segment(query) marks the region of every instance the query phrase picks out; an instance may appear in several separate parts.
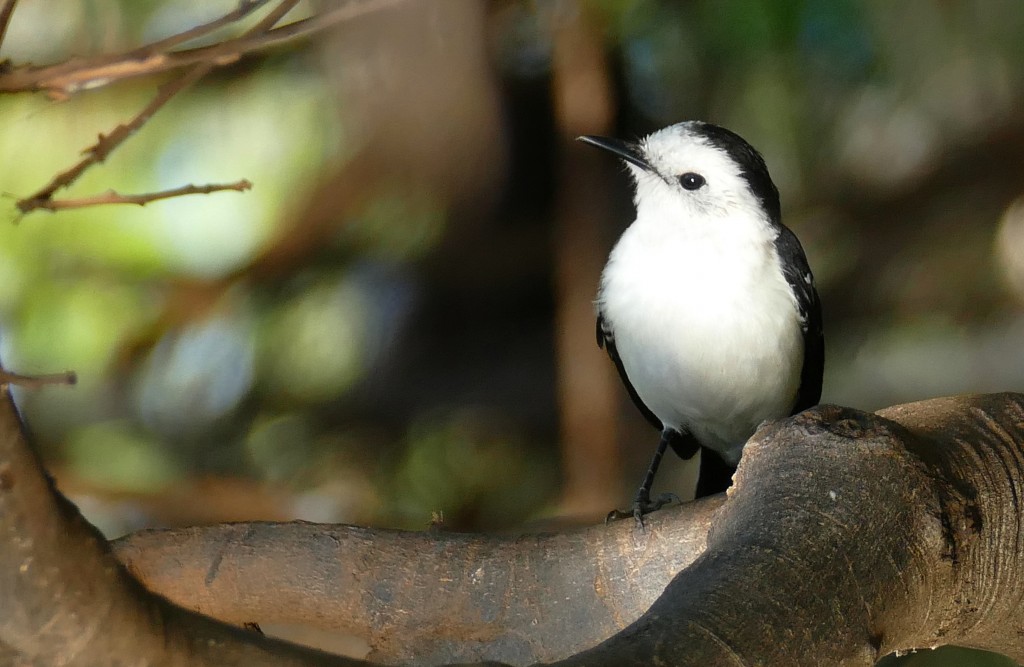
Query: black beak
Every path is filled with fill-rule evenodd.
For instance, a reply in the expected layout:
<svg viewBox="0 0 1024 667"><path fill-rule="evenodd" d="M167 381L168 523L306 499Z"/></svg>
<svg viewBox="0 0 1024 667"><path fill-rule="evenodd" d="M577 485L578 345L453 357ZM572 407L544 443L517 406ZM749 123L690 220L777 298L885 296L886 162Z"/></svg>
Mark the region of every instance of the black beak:
<svg viewBox="0 0 1024 667"><path fill-rule="evenodd" d="M640 149L639 145L633 142L628 142L613 138L586 135L577 137L577 140L611 152L626 161L646 171L652 171L652 167L645 159L643 154Z"/></svg>

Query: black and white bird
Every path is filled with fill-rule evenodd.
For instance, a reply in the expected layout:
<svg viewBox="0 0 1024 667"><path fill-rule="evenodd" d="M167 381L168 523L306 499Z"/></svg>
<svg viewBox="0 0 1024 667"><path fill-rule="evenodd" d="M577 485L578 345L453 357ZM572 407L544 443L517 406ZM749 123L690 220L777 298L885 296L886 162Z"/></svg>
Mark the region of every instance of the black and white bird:
<svg viewBox="0 0 1024 667"><path fill-rule="evenodd" d="M609 151L624 160L635 183L636 218L616 244L603 271L597 299L597 342L607 350L632 400L651 423L661 430L660 442L630 512L613 512L610 517L634 516L637 520L675 497L667 493L652 502L649 492L667 446L688 460L700 449L702 454L697 498L727 489L745 443L763 420L786 417L819 403L825 355L821 311L812 273L798 238L782 224L779 195L761 155L736 133L712 124L692 120L672 125L633 143L610 138L583 135L580 140Z"/></svg>

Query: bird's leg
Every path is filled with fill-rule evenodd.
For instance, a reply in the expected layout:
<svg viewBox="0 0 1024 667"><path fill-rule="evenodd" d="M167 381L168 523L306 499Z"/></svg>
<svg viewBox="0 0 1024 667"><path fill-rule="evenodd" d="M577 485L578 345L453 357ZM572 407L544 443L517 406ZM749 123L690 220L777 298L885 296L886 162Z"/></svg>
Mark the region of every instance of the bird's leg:
<svg viewBox="0 0 1024 667"><path fill-rule="evenodd" d="M632 516L639 527L643 527L643 515L657 510L666 504L674 501L679 502L679 498L675 494L669 493L663 493L655 500L651 502L650 495L652 485L663 456L669 444L673 434L669 429L664 429L655 452L643 481L637 492L632 507L630 511L614 510L606 516L606 522Z"/></svg>

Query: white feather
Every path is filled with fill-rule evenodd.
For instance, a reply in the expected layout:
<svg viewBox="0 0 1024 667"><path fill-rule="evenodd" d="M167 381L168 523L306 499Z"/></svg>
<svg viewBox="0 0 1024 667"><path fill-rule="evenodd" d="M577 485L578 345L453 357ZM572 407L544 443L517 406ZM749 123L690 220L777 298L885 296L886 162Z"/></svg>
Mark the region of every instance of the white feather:
<svg viewBox="0 0 1024 667"><path fill-rule="evenodd" d="M641 146L657 174L629 165L636 182L637 218L618 241L603 272L597 305L608 325L629 380L646 406L667 426L688 430L705 446L720 452L728 463L737 463L743 444L763 420L789 415L799 386L803 354L803 338L795 298L783 275L774 243L777 233L729 156L677 125L650 136ZM675 180L659 174L677 175L689 171L704 175L707 185L695 191L683 190Z"/></svg>

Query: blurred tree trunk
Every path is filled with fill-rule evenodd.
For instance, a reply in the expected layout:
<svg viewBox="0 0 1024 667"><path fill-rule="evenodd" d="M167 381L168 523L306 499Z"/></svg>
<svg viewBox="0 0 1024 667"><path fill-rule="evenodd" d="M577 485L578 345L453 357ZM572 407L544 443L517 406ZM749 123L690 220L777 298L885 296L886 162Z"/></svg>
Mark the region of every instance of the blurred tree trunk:
<svg viewBox="0 0 1024 667"><path fill-rule="evenodd" d="M555 277L556 307L555 328L562 449L565 480L561 510L566 515L594 517L608 512L617 500L622 467L617 442L617 410L619 402L611 365L595 342L595 315L592 303L608 248L605 236L611 204L610 190L604 182L607 171L572 143L581 134L607 134L612 124L614 106L607 61L600 30L592 23L578 2L562 3L554 18L553 90L556 120L561 142L558 196L555 225Z"/></svg>

